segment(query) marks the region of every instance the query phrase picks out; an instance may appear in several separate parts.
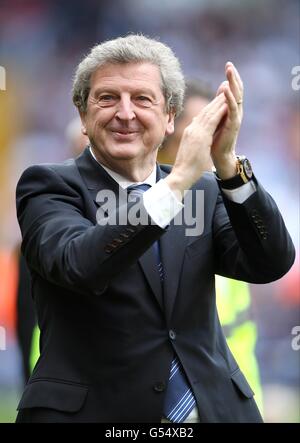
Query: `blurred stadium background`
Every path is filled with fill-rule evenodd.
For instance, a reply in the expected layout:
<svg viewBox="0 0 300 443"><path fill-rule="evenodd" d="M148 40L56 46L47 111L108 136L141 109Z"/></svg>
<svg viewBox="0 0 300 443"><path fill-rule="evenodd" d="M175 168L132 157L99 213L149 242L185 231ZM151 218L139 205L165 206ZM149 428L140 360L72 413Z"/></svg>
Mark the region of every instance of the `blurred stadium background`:
<svg viewBox="0 0 300 443"><path fill-rule="evenodd" d="M15 215L14 193L17 181L23 169L32 163L61 161L71 155L65 137L66 126L77 113L71 103L71 80L75 67L81 58L95 43L131 32L140 32L152 37L158 37L172 47L182 62L184 73L190 78L202 78L215 89L224 78L224 65L227 60L233 61L239 69L245 84L245 117L239 141L239 151L250 158L257 176L275 199L281 209L299 254L299 170L300 163L299 122L299 90L292 90L292 67L300 65L299 29L300 7L299 0L71 0L62 2L58 0L0 0L0 64L6 71L6 89L0 91L0 191L1 213L0 240L0 334L2 338L0 345L0 422L14 421L17 402L22 388L21 359L16 337L16 304L17 270L15 250L20 240L20 234ZM266 285L252 285L253 309L258 328L257 355L261 371L264 399L264 418L270 422L300 422L300 351L292 349L292 328L300 324L299 255L290 273L278 282ZM5 351L2 343L5 334Z"/></svg>

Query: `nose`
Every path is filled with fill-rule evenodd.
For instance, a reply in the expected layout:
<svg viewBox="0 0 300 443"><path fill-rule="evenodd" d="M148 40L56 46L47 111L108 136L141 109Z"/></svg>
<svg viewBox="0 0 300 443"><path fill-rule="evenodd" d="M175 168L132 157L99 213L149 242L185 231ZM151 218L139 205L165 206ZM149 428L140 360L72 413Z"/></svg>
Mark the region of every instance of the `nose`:
<svg viewBox="0 0 300 443"><path fill-rule="evenodd" d="M133 109L133 105L132 103L129 95L123 96L121 96L117 106L117 110L115 116L121 120L125 120L129 121L134 119L135 117L135 113Z"/></svg>

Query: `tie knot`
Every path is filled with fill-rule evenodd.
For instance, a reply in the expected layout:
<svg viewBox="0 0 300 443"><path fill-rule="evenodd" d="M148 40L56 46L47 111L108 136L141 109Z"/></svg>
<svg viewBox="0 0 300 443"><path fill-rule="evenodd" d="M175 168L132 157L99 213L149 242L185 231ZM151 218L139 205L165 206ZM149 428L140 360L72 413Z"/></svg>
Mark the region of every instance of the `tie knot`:
<svg viewBox="0 0 300 443"><path fill-rule="evenodd" d="M135 200L141 197L144 192L148 190L151 186L152 185L147 184L143 183L145 184L133 185L129 186L127 189L128 196L130 196L130 200L133 199Z"/></svg>

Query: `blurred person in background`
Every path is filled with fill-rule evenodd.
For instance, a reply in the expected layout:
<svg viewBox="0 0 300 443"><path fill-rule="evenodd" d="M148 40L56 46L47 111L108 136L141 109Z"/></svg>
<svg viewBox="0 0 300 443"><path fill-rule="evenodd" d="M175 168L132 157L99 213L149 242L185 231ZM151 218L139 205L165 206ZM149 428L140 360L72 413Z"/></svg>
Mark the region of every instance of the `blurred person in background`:
<svg viewBox="0 0 300 443"><path fill-rule="evenodd" d="M32 274L33 290L41 333L41 354L19 404L18 422L262 422L261 416L253 398L253 392L228 348L216 311L214 284L214 274L259 283L266 283L279 278L287 272L294 260L294 247L276 205L254 176L249 162L234 153L243 113L243 84L233 63L227 63L225 69L227 81L221 84L214 99L208 104L185 130L172 170L156 165L157 150L166 136L173 133L175 116L181 112L184 90L184 79L177 59L169 47L140 35L132 35L98 44L77 68L73 90L73 101L79 110L84 130L91 144L77 159L60 164L32 166L24 172L17 186L17 211L23 237L22 250ZM194 237L186 235L187 222L177 225L172 220L182 211L185 216L189 208L181 202L187 189L195 199L197 190L204 191L204 232ZM106 189L126 202L118 204L113 213L105 214L97 195ZM132 223L129 214L136 207L148 223ZM211 155L218 175L205 172ZM126 224L112 223L116 214L125 218ZM137 200L126 201L132 192Z"/></svg>
<svg viewBox="0 0 300 443"><path fill-rule="evenodd" d="M262 392L259 373L259 368L255 352L257 339L257 328L253 318L253 313L251 307L251 297L249 285L245 282L226 278L216 274L216 296L217 308L221 324L224 331L227 342L240 367L244 373L250 385L255 393L256 402L261 412L263 411L263 405ZM164 143L158 153L158 162L172 165L175 161L178 150L186 127L190 125L192 121L214 97L212 89L205 83L198 80L189 80L186 83L183 112L176 118L174 133L165 139ZM207 171L213 171L213 162L210 157L206 166Z"/></svg>
<svg viewBox="0 0 300 443"><path fill-rule="evenodd" d="M30 362L32 357L32 344L36 342L36 338L34 338L34 331L36 324L36 315L33 301L31 295L31 279L29 270L25 260L20 250L20 245L16 250L16 254L18 266L18 272L17 279L18 283L17 287L16 308L17 317L16 328L18 345L21 353L22 367L23 384L26 384L31 374L31 366Z"/></svg>
<svg viewBox="0 0 300 443"><path fill-rule="evenodd" d="M74 117L68 124L65 131L65 137L67 144L68 151L70 152L71 157L75 158L80 155L85 147L89 144L89 140L86 134L82 134L82 124L79 116Z"/></svg>

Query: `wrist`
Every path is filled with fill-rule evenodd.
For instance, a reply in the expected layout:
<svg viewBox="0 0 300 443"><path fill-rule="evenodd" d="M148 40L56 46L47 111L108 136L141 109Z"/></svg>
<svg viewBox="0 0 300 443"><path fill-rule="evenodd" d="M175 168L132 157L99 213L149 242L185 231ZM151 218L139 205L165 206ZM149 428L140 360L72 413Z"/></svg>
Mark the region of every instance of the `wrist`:
<svg viewBox="0 0 300 443"><path fill-rule="evenodd" d="M225 180L229 179L233 177L238 173L237 162L237 158L234 154L226 158L224 158L222 162L218 161L214 161L214 165L216 169L216 172L218 176L221 180Z"/></svg>
<svg viewBox="0 0 300 443"><path fill-rule="evenodd" d="M217 171L215 174L220 186L224 189L235 189L247 183L252 179L253 173L251 165L248 159L244 156L236 156L236 174L233 176L225 179L220 177Z"/></svg>
<svg viewBox="0 0 300 443"><path fill-rule="evenodd" d="M165 179L165 180L172 192L174 192L176 196L180 201L183 199L185 191L189 189L192 185L193 183L182 174L178 171L172 170L172 171Z"/></svg>

